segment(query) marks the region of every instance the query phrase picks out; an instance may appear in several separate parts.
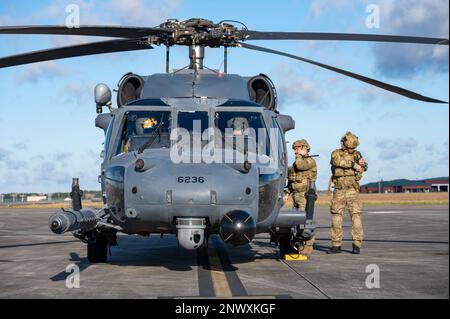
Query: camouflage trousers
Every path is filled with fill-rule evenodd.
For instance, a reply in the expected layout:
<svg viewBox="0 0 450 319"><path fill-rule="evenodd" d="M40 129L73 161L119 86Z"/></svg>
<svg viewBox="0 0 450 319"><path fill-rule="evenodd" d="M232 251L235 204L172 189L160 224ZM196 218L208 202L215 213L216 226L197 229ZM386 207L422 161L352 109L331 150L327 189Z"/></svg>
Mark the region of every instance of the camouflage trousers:
<svg viewBox="0 0 450 319"><path fill-rule="evenodd" d="M352 224L352 231L351 233L353 242L356 246L361 247L363 239L363 229L361 217L361 211L362 205L359 196L359 192L352 188L353 189L339 189L334 191L331 203L332 224L331 227L331 236L332 246L337 247L341 246L343 235L343 230L342 226L344 212L346 208L349 212Z"/></svg>
<svg viewBox="0 0 450 319"><path fill-rule="evenodd" d="M292 196L294 209L295 208L300 211L305 211L306 207L306 201L307 203L306 196L306 192L293 192ZM315 240L315 236L312 237L312 238L306 241L301 252L302 253L309 255L312 253L313 249L313 245Z"/></svg>

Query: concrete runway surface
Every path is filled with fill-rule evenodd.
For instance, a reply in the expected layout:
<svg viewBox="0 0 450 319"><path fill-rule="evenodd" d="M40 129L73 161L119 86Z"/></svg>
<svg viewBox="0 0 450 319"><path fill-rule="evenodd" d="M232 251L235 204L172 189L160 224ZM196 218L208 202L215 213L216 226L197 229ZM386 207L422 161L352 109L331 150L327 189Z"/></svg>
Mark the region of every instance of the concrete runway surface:
<svg viewBox="0 0 450 319"><path fill-rule="evenodd" d="M278 261L276 247L270 243L268 235L259 233L250 245L238 248L224 245L218 237L211 238L208 247L195 251L187 251L177 248L176 237L154 235L147 237L119 235L119 246L112 247L108 264L90 264L86 258L86 246L69 234L57 236L51 233L47 225L47 220L52 211L36 210L0 209L0 298L183 298L234 297L257 298L449 298L449 206L373 206L364 208L363 219L365 238L361 255L349 254L351 248L349 216L345 216L343 254L328 255L324 252L330 246L329 235L330 216L327 207L319 207L316 212L317 228L316 250L309 261ZM72 273L65 270L70 264L76 264L80 270L80 288L66 288L66 281ZM377 266L379 270L379 288L367 288L366 281L368 276L373 276Z"/></svg>

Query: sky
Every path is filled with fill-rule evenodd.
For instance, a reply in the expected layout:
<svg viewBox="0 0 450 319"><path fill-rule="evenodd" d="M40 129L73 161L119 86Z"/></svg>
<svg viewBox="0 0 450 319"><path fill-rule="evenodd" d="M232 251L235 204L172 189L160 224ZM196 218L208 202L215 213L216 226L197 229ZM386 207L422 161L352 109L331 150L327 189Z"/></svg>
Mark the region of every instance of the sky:
<svg viewBox="0 0 450 319"><path fill-rule="evenodd" d="M248 76L263 73L272 78L278 91L280 113L292 115L296 122L296 129L287 133L287 141L305 138L311 143L313 154L318 154L318 189L325 189L330 175L329 157L332 150L340 147L340 137L349 130L357 134L361 143L360 150L369 163L369 169L363 178L363 183L401 178L418 179L449 175L449 105L432 104L411 100L325 70L287 58L233 47L229 54L229 72ZM104 133L93 125L96 116L93 92L94 85L104 82L114 89L122 75L130 71L142 75L164 72L165 47L157 47L152 51L103 54L95 56L65 59L0 69L0 193L70 191L71 177L79 177L82 189L100 189L97 179ZM64 24L67 16L66 9L69 4L79 5L81 24L156 26L169 18L184 19L200 17L216 21L231 19L244 22L250 30L271 31L339 32L423 36L449 38L449 3L445 0L310 0L265 1L143 0L110 0L104 1L82 0L14 1L0 0L0 25ZM331 41L253 41L252 44L269 47L339 67L445 101L449 100L448 46L358 43ZM98 40L98 38L59 36L1 35L0 40L0 57L48 48ZM188 62L187 47L179 47L172 50L171 67L184 67ZM218 69L222 62L221 50L206 48L205 66ZM368 5L375 5L379 13L378 25L367 25Z"/></svg>

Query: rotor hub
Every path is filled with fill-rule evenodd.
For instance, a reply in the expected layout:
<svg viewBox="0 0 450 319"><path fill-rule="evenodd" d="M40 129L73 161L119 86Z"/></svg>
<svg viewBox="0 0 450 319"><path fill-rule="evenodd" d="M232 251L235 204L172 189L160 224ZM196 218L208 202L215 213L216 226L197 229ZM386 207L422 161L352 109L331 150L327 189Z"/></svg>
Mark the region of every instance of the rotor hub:
<svg viewBox="0 0 450 319"><path fill-rule="evenodd" d="M172 32L170 36L166 36L150 37L149 42L156 44L175 45L188 45L186 46L196 45L213 47L228 46L235 46L237 41L245 40L246 36L245 32L247 28L239 29L231 24L223 22L215 23L209 20L198 18L194 18L184 21L169 19L159 27Z"/></svg>

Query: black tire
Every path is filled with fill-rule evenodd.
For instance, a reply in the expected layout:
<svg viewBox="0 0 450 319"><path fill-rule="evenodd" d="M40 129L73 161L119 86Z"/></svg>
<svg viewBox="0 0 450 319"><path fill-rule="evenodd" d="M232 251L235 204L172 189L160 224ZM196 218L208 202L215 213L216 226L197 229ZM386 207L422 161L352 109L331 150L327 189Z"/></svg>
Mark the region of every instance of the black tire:
<svg viewBox="0 0 450 319"><path fill-rule="evenodd" d="M280 258L282 258L287 254L291 254L296 253L296 251L292 246L291 241L291 237L290 235L287 235L280 237L279 240L278 239L279 247Z"/></svg>
<svg viewBox="0 0 450 319"><path fill-rule="evenodd" d="M87 253L88 261L92 263L103 263L107 261L108 246L108 242L105 236L98 236L95 243L88 243L87 248Z"/></svg>

